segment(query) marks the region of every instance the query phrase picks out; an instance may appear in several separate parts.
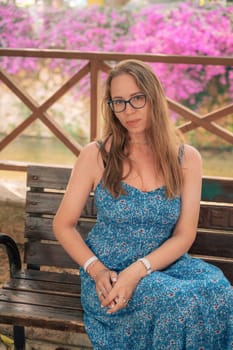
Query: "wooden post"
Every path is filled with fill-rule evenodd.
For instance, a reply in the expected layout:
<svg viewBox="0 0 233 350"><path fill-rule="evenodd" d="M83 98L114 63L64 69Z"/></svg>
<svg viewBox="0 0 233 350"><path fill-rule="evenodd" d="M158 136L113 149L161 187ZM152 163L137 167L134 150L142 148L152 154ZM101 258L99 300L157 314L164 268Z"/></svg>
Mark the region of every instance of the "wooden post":
<svg viewBox="0 0 233 350"><path fill-rule="evenodd" d="M91 66L90 73L90 85L91 89L90 94L90 139L91 141L95 140L99 133L100 121L100 112L99 114L100 106L100 65L98 60L91 60L90 62Z"/></svg>

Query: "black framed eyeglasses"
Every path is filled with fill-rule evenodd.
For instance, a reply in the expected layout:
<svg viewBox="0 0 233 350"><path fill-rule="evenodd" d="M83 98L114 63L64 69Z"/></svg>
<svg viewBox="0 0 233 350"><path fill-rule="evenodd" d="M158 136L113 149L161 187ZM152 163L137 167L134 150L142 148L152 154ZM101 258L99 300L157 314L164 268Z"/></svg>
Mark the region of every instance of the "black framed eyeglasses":
<svg viewBox="0 0 233 350"><path fill-rule="evenodd" d="M127 103L129 103L131 107L132 107L135 109L140 109L144 107L146 103L146 95L144 94L137 94L139 95L132 96L130 99L126 100L122 99L118 99L108 100L108 104L112 110L113 112L118 113L125 111Z"/></svg>

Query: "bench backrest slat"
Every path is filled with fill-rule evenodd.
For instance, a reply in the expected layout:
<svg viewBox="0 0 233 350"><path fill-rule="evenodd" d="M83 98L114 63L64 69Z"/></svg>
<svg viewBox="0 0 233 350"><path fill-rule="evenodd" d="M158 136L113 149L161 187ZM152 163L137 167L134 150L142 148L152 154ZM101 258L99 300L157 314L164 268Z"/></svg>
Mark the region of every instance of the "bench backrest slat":
<svg viewBox="0 0 233 350"><path fill-rule="evenodd" d="M26 207L26 213L30 214L43 215L50 215L54 216L58 208L60 203L63 196L63 193L48 192L32 192L32 188L31 190L27 192ZM95 218L96 216L96 212L94 203L94 199L93 195L90 195L88 199L85 207L82 214L83 217Z"/></svg>
<svg viewBox="0 0 233 350"><path fill-rule="evenodd" d="M37 241L35 242L25 243L25 263L36 266L55 266L60 268L71 269L78 269L78 265L73 261L59 244L41 243Z"/></svg>
<svg viewBox="0 0 233 350"><path fill-rule="evenodd" d="M223 229L227 231L232 231L233 229L233 204L227 203L222 203L204 202L202 201L201 203L198 226L202 228L217 229Z"/></svg>
<svg viewBox="0 0 233 350"><path fill-rule="evenodd" d="M216 257L231 258L233 257L233 234L218 232L211 232L198 229L198 233L195 241L190 250L190 253L201 255L216 256Z"/></svg>
<svg viewBox="0 0 233 350"><path fill-rule="evenodd" d="M229 203L233 203L233 183L232 178L228 178L218 177L219 178L203 176L202 196L202 200L204 201L221 202Z"/></svg>
<svg viewBox="0 0 233 350"><path fill-rule="evenodd" d="M64 167L66 168L61 167L39 166L28 166L27 186L29 187L38 188L46 188L64 191L66 188L71 172L71 167Z"/></svg>
<svg viewBox="0 0 233 350"><path fill-rule="evenodd" d="M30 240L43 240L56 241L56 237L55 237L53 232L52 225L53 218L51 217L26 216L25 222L26 222L25 238L26 238ZM84 239L86 239L88 233L91 229L95 223L96 219L90 219L82 218L79 222L77 226L78 231L79 231Z"/></svg>

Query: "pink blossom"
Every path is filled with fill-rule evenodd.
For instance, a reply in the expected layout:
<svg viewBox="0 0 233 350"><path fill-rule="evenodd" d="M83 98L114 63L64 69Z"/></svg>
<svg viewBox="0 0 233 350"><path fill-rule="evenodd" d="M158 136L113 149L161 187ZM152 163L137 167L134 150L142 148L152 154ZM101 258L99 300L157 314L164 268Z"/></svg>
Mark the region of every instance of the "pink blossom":
<svg viewBox="0 0 233 350"><path fill-rule="evenodd" d="M0 24L1 32L0 43L1 47L30 48L48 48L87 51L101 51L135 53L148 53L159 54L223 56L233 56L233 37L232 33L233 21L233 6L219 6L214 9L203 7L187 2L182 2L179 6L169 10L163 5L151 5L132 13L126 10L114 9L107 7L97 7L93 6L80 9L76 8L63 10L49 9L45 12L38 12L36 22L27 9L18 8L12 5L6 5L0 4ZM156 63L152 65L162 82L167 95L171 98L192 105L199 100L201 95L205 95L210 82L216 78L220 89L228 89L233 95L232 78L232 68L200 65L171 64ZM21 68L32 72L36 68L37 60L33 58L9 58L3 57L0 64L11 73L15 75ZM55 59L50 62L51 70L60 67L63 74L69 76L78 70L85 63L72 60L67 61ZM79 85L80 92L85 94L87 83L85 78Z"/></svg>

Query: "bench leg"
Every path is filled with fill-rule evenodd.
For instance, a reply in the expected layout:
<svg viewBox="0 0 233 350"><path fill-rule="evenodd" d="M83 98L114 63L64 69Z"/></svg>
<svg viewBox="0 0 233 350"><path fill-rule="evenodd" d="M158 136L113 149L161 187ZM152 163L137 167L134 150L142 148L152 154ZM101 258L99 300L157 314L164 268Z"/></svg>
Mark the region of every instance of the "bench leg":
<svg viewBox="0 0 233 350"><path fill-rule="evenodd" d="M20 326L15 326L13 327L14 339L14 350L25 350L25 336L24 327Z"/></svg>

